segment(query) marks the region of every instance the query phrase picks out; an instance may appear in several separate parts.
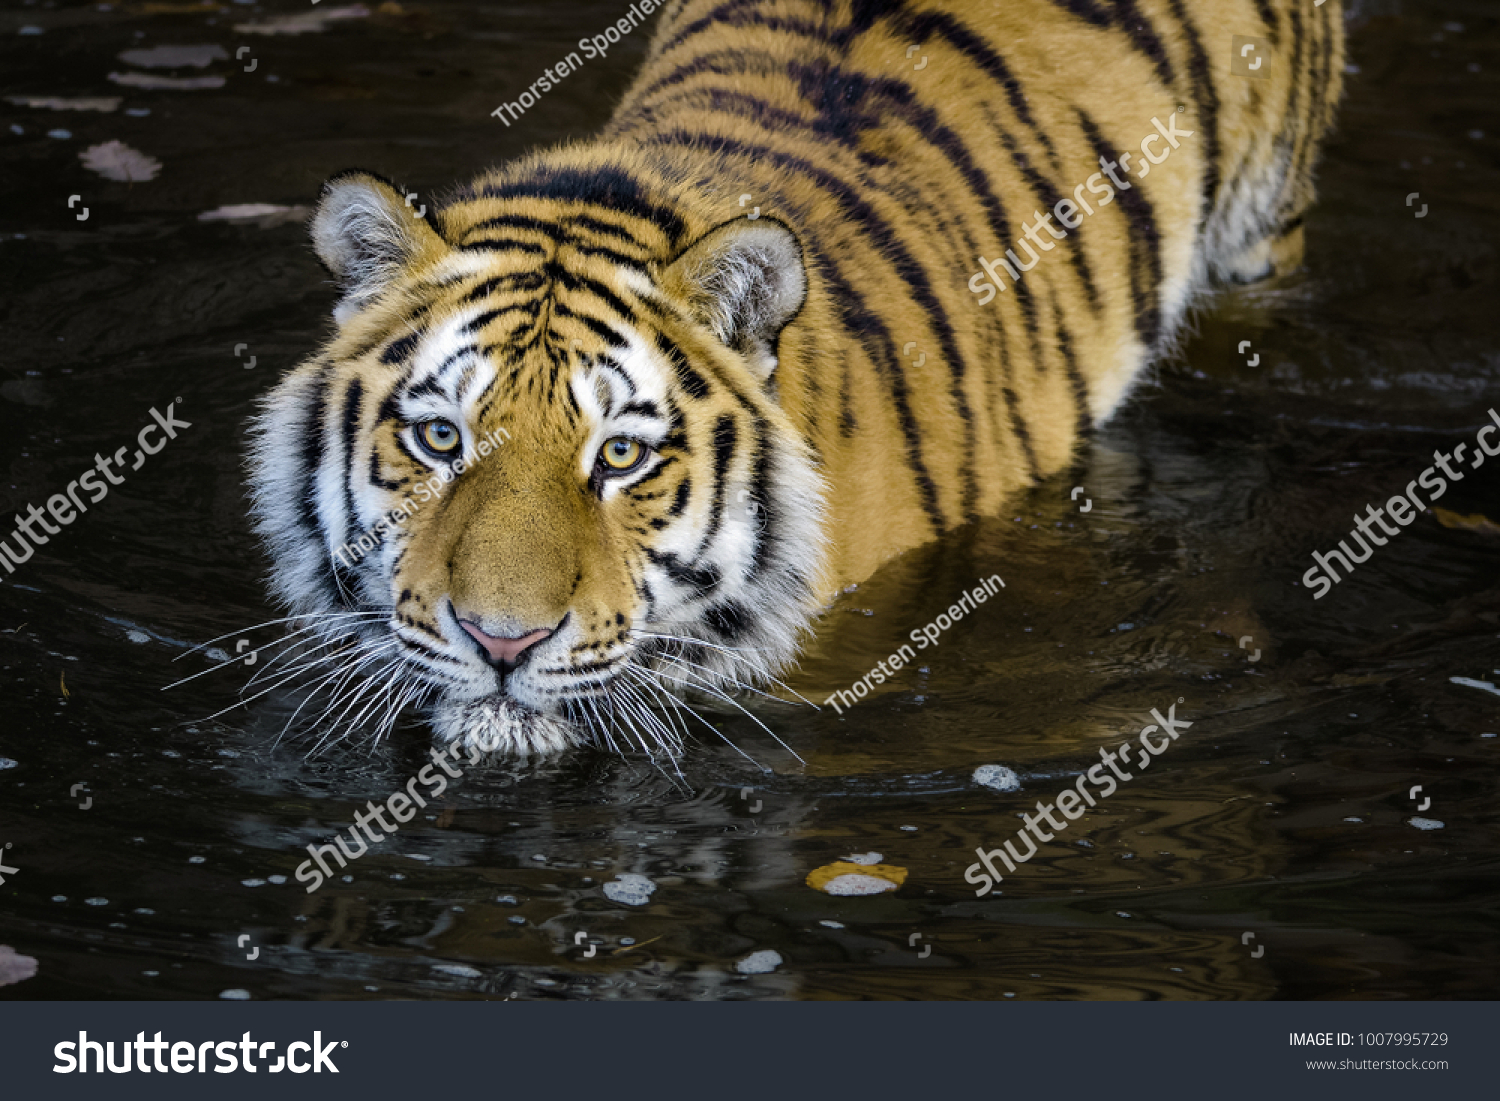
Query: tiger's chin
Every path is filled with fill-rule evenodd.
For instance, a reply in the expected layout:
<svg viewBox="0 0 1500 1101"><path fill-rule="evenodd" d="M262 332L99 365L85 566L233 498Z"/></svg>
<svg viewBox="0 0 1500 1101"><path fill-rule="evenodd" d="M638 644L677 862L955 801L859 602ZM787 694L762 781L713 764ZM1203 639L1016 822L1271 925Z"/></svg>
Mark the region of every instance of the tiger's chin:
<svg viewBox="0 0 1500 1101"><path fill-rule="evenodd" d="M513 757L552 756L589 741L587 734L578 726L562 716L545 713L505 696L494 695L475 699L440 701L433 710L432 721L437 742L447 747L456 747L471 756Z"/></svg>

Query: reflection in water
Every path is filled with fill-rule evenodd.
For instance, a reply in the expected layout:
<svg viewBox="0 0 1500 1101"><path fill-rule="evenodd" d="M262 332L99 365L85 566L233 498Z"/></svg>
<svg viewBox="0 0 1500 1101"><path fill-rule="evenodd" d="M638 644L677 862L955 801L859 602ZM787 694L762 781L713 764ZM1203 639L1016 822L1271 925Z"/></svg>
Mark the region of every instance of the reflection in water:
<svg viewBox="0 0 1500 1101"><path fill-rule="evenodd" d="M40 961L40 973L0 997L212 997L229 987L268 997L1192 998L1492 996L1497 698L1500 651L1494 527L1424 514L1319 601L1300 583L1313 551L1337 545L1366 503L1384 501L1484 421L1494 394L1497 32L1447 5L1362 5L1352 38L1355 73L1309 227L1309 270L1286 283L1227 291L1201 319L1198 334L1080 454L1077 466L953 539L903 557L832 608L790 689L815 702L848 688L987 576L1006 585L848 708L743 699L802 761L735 710L699 701L727 741L705 737L675 771L598 754L472 770L311 895L294 876L307 854L406 783L428 759L425 729L406 724L383 750L303 757L304 746L271 743L297 701L269 697L208 723L256 670L235 665L163 695L197 642L268 619L244 519L239 432L255 397L321 337L329 304L299 225L276 211L307 202L324 176L354 164L382 170L424 195L533 144L595 129L644 48L630 39L505 128L488 116L525 74L616 12L593 1L566 6L391 5L308 34L256 37L256 71L218 61L219 90L104 88L120 50L239 42L214 13L33 9L47 35L0 44L11 92L36 97L121 96L118 111L10 105L1 277L11 307L0 405L9 431L8 506L44 499L134 430L142 411L180 397L195 426L29 562L0 596L7 717L0 741L0 843L11 842L0 941ZM1116 747L1175 701L1192 728L981 898L963 874ZM909 874L896 892L837 898L807 886L808 872L869 852ZM76 168L80 149L116 139L163 162L150 183L107 185ZM1454 483L1443 505L1453 517L1500 519L1495 473L1487 466ZM640 905L608 899L602 885L630 872L656 885ZM1015 769L1021 790L1000 793L971 778L986 763ZM766 949L784 961L769 974L738 974L735 962ZM202 213L259 204L267 213L199 220ZM82 189L92 216L80 223L64 202Z"/></svg>

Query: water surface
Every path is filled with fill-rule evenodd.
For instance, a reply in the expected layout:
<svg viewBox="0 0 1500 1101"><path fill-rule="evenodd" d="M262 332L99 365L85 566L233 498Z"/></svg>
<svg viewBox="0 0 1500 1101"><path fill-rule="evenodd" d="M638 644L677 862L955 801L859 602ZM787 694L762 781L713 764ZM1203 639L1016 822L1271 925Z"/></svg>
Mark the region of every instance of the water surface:
<svg viewBox="0 0 1500 1101"><path fill-rule="evenodd" d="M1500 463L1471 472L1430 510L1318 602L1298 580L1368 504L1383 502L1476 430L1499 400L1496 242L1500 240L1500 19L1490 3L1362 3L1352 24L1349 90L1323 164L1305 271L1283 282L1225 292L1076 463L998 516L895 563L833 607L791 687L817 702L856 681L981 579L998 573L1006 588L845 714L747 696L741 702L803 761L730 706L698 704L739 752L706 731L677 774L643 761L582 752L554 763L466 771L439 801L312 896L292 878L310 842L324 842L422 767L428 736L410 722L378 753L273 746L286 706L227 711L254 668L236 665L164 694L161 686L210 664L190 646L273 618L260 582L266 563L248 533L240 461L251 402L323 337L332 298L296 215L226 223L198 216L231 204L309 205L326 175L357 165L400 179L424 201L485 165L601 126L645 48L640 32L563 84L509 128L489 115L625 5L589 0L564 4L380 4L297 36L236 29L309 11L302 4L12 4L0 17L0 95L120 98L113 111L61 110L0 100L0 390L6 510L43 502L173 403L189 427L0 586L1 840L0 941L40 960L38 977L0 991L3 998L431 998L1479 998L1496 990L1498 696L1451 678L1500 683L1496 527L1454 516L1500 518ZM1171 705L1193 724L1166 753L983 898L962 878L976 847L998 848L1027 812ZM869 852L909 874L893 894L835 899L805 885L813 869ZM80 164L82 149L115 139L162 162L152 181L112 184ZM119 55L161 46L218 46L206 67L147 68ZM601 887L626 872L657 884L644 906L610 901ZM223 79L215 88L141 88L109 74ZM1000 794L970 779L984 763L1016 769L1023 790ZM783 958L771 974L739 975L735 961L767 949Z"/></svg>

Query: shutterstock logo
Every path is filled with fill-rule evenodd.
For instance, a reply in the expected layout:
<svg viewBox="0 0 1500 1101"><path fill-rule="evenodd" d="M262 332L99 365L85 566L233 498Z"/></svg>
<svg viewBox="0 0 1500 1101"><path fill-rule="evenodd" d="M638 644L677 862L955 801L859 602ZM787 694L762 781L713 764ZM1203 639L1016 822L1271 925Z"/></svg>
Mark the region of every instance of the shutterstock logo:
<svg viewBox="0 0 1500 1101"><path fill-rule="evenodd" d="M328 1072L340 1073L329 1054L336 1048L348 1048L348 1040L322 1043L320 1031L314 1031L312 1042L296 1041L287 1046L286 1053L271 1064L269 1060L277 1045L275 1041L255 1042L248 1030L239 1041L208 1041L196 1045L187 1041L165 1042L160 1031L154 1033L154 1040L146 1041L144 1032L137 1033L135 1041L120 1041L120 1063L115 1060L116 1041L101 1042L88 1039L87 1031L79 1031L77 1041L62 1041L53 1047L57 1062L52 1071L59 1074L89 1073L92 1054L94 1073L126 1074L133 1071L183 1074L207 1072L210 1053L217 1061L212 1068L214 1073L229 1074L241 1069L250 1074L263 1069L272 1074L287 1070L295 1074Z"/></svg>

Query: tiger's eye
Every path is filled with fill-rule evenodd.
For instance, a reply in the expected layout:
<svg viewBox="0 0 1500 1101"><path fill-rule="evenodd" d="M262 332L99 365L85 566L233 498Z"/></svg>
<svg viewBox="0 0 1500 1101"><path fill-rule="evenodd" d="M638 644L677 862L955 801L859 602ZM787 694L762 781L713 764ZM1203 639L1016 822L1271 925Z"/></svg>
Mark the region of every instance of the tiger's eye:
<svg viewBox="0 0 1500 1101"><path fill-rule="evenodd" d="M443 455L454 451L461 443L461 433L455 425L445 420L433 420L421 424L418 428L418 436L422 444L434 454Z"/></svg>
<svg viewBox="0 0 1500 1101"><path fill-rule="evenodd" d="M638 441L622 436L612 438L606 441L600 451L600 459L609 468L616 471L625 471L634 467L641 461L645 450Z"/></svg>

